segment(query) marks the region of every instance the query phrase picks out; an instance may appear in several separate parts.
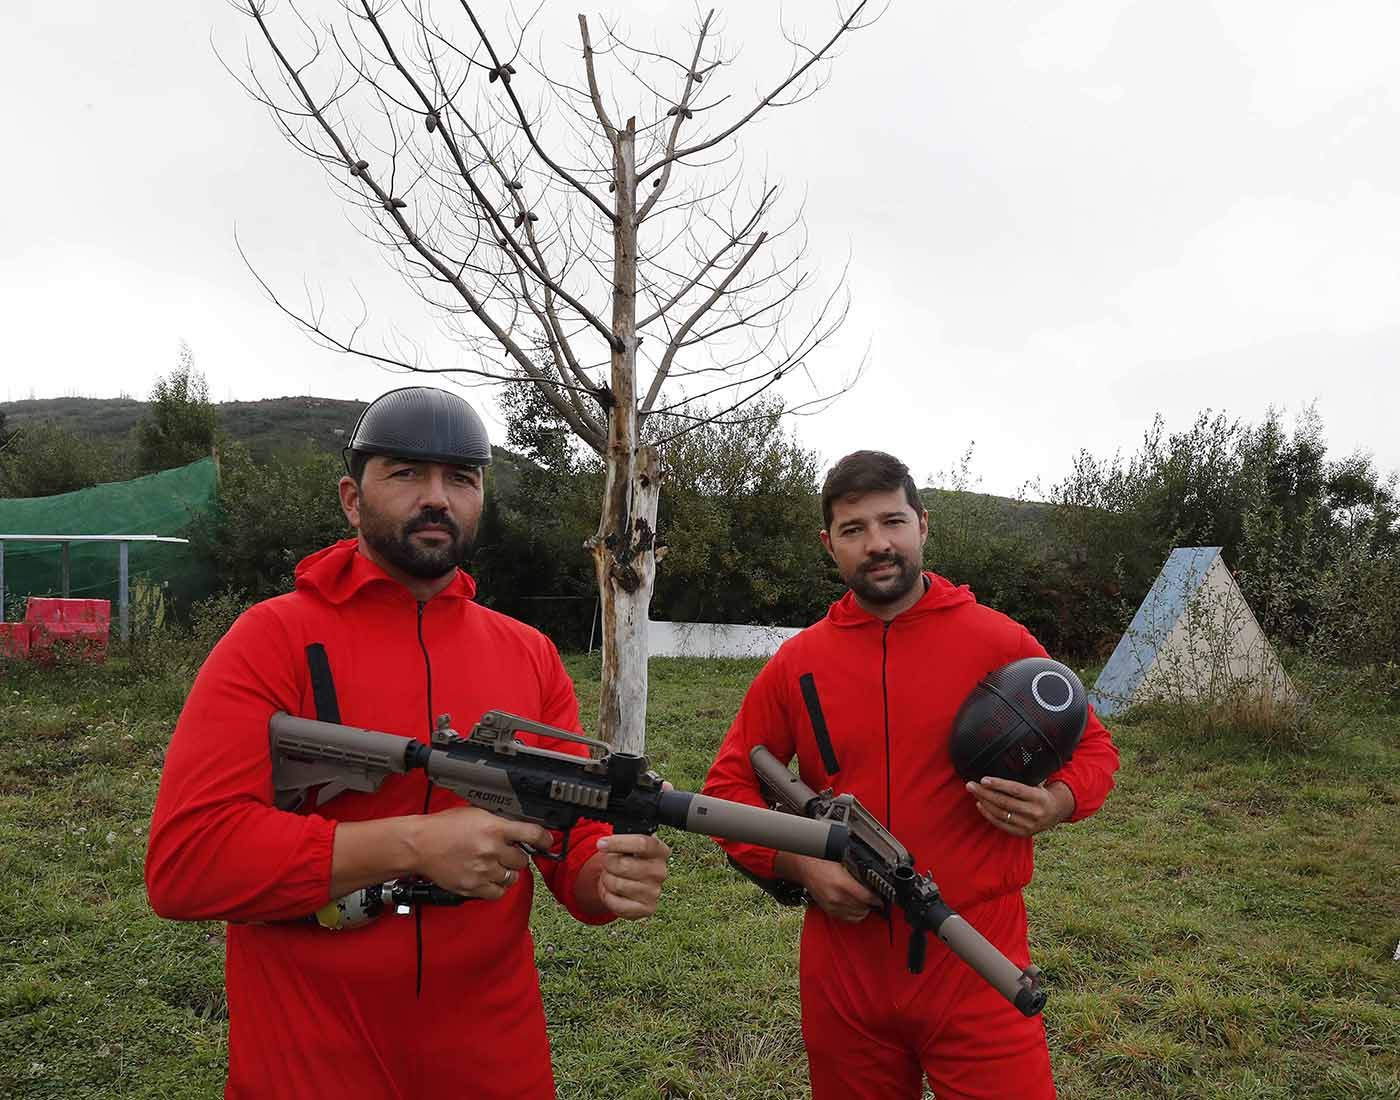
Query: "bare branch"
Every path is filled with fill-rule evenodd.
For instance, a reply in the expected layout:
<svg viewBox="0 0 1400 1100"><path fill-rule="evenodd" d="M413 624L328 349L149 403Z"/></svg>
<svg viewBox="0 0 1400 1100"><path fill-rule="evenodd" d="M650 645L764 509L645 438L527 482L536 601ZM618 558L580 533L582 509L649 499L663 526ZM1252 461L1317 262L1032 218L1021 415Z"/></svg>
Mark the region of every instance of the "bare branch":
<svg viewBox="0 0 1400 1100"><path fill-rule="evenodd" d="M610 119L603 104L600 90L597 81L593 50L588 29L586 16L580 12L578 19L583 49L583 54L590 98L597 118L602 125L611 145L616 149L617 137L617 129Z"/></svg>
<svg viewBox="0 0 1400 1100"><path fill-rule="evenodd" d="M431 127L441 135L455 162L461 177L485 213L493 228L550 293L557 294L594 325L605 338L612 339L610 328L559 285L555 284L521 245L477 184L448 128L435 124ZM432 100L398 57L376 12L367 0L361 0L366 20L374 29L383 44L390 63L410 86L424 108L425 117L438 117ZM525 224L527 237L531 235L528 222L533 219L529 213L516 216L516 225Z"/></svg>
<svg viewBox="0 0 1400 1100"><path fill-rule="evenodd" d="M806 72L819 61L825 58L838 41L849 32L860 27L857 19L870 0L860 0L849 16L845 18L832 36L818 51L813 51L807 61L795 68L781 83L765 96L747 113L719 134L682 149L669 151L658 163L647 166L638 173L638 179L647 178L654 172L673 162L710 148L734 134L770 105L776 105L779 96L803 77Z"/></svg>
<svg viewBox="0 0 1400 1100"><path fill-rule="evenodd" d="M643 412L649 412L654 404L682 341L691 328L706 314L762 247L767 238L766 233L761 233L740 259L706 299L687 317L668 344L642 406Z"/></svg>
<svg viewBox="0 0 1400 1100"><path fill-rule="evenodd" d="M677 158L676 147L683 122L691 117L692 111L690 104L691 95L701 78L698 71L701 52L715 12L712 8L706 15L696 36L695 48L682 91L679 103L667 113L674 118L661 163L662 170L651 195L637 212L638 223L645 221L669 183L672 166ZM651 172L644 172L638 175L639 180L646 179Z"/></svg>
<svg viewBox="0 0 1400 1100"><path fill-rule="evenodd" d="M521 130L538 156L553 172L572 186L585 198L596 206L606 219L615 220L616 216L604 203L570 173L555 162L541 147L522 105L510 83L509 62L502 62L489 38L485 33L470 5L464 0L459 0L491 58L494 67L492 71L497 74L506 93L516 110Z"/></svg>
<svg viewBox="0 0 1400 1100"><path fill-rule="evenodd" d="M356 157L326 117L307 89L297 69L293 67L274 39L264 19L262 6L254 0L249 0L245 9L257 23L284 72L295 86L307 110L327 136L352 174L374 194L388 217L396 224L403 239L442 279L454 288L471 311L527 376L543 382L549 382L528 355L457 274L447 267L437 253L424 242L402 214L407 203L383 188L370 173L368 163ZM596 434L580 421L575 410L552 386L542 385L541 390L554 408L585 441ZM342 350L354 351L329 337L317 325L309 325L310 329Z"/></svg>

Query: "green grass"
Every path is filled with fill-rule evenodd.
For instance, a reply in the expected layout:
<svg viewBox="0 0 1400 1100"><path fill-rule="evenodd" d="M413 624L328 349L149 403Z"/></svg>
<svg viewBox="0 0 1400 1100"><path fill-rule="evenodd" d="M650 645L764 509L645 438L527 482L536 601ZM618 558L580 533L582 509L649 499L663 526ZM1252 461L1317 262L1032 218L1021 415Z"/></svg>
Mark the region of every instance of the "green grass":
<svg viewBox="0 0 1400 1100"><path fill-rule="evenodd" d="M1114 727L1124 760L1118 788L1096 819L1042 837L1030 900L1034 956L1053 991L1046 1018L1062 1098L1321 1099L1400 1095L1400 855L1400 710L1393 700L1359 693L1316 717L1307 745L1266 743L1246 733L1189 734L1170 713L1143 713ZM0 1097L209 1097L221 1090L226 1028L220 927L162 922L147 912L140 878L145 832L166 739L195 665L192 654L168 645L113 659L105 668L0 669ZM674 852L665 906L652 921L588 929L568 919L542 890L534 931L562 1098L755 1098L806 1096L796 983L797 912L780 909L727 869L717 849L703 838L668 833ZM657 769L681 788L695 788L757 665L744 662L655 661L648 747ZM588 716L595 706L597 659L570 659Z"/></svg>

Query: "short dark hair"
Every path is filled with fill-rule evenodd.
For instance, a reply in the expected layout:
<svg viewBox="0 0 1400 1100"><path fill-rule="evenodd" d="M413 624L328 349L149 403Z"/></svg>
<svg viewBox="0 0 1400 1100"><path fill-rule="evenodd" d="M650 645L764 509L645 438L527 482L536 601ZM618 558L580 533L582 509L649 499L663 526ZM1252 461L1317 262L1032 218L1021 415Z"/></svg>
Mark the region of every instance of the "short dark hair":
<svg viewBox="0 0 1400 1100"><path fill-rule="evenodd" d="M827 474L821 490L821 502L825 529L831 529L833 502L838 499L861 496L873 492L884 492L902 489L908 502L917 515L924 511L915 483L906 465L893 456L880 451L862 450L847 455L838 461Z"/></svg>
<svg viewBox="0 0 1400 1100"><path fill-rule="evenodd" d="M345 458L348 475L353 479L357 486L362 484L364 472L368 462L372 456L369 452L347 449Z"/></svg>
<svg viewBox="0 0 1400 1100"><path fill-rule="evenodd" d="M374 452L351 450L347 448L344 455L347 472L358 486L362 485L364 473L370 459L376 456ZM479 466L460 468L482 470L484 473L484 468ZM407 459L403 461L416 462L424 461L419 459ZM393 461L395 456L389 455L381 456Z"/></svg>

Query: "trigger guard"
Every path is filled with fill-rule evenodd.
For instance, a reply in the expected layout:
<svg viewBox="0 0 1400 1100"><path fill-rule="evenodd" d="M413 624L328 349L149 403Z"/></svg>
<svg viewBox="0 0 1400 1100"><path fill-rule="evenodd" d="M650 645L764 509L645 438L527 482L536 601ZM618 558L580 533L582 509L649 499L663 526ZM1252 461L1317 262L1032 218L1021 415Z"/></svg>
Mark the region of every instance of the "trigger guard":
<svg viewBox="0 0 1400 1100"><path fill-rule="evenodd" d="M554 862L562 862L568 853L569 843L569 834L565 831L563 840L557 852L547 849L541 849L526 843L520 843L519 847L530 856Z"/></svg>

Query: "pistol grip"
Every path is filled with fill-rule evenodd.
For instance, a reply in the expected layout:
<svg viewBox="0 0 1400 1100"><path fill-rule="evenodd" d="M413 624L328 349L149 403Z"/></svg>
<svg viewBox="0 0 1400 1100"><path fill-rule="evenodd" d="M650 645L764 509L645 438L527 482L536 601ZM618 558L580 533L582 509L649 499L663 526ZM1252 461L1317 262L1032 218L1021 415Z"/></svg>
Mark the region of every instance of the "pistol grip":
<svg viewBox="0 0 1400 1100"><path fill-rule="evenodd" d="M926 960L927 934L923 929L911 929L908 952L908 969L910 973L917 974L922 972Z"/></svg>

